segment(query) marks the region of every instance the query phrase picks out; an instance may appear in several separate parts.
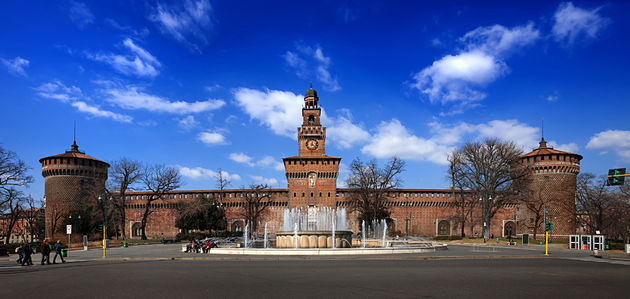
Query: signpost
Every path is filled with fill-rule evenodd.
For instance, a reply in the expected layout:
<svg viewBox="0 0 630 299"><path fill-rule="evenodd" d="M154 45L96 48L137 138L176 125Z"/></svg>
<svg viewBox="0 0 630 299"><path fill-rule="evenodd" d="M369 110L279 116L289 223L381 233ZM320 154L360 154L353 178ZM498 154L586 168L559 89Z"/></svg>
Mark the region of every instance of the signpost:
<svg viewBox="0 0 630 299"><path fill-rule="evenodd" d="M67 252L69 252L70 248L70 239L72 231L72 225L66 225L66 230L68 237L68 248Z"/></svg>

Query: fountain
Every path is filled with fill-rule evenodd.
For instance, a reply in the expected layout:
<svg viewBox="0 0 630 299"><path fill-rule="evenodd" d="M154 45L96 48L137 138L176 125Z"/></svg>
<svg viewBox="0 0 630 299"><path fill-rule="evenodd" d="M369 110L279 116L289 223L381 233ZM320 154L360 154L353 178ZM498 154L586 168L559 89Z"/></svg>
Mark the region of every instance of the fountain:
<svg viewBox="0 0 630 299"><path fill-rule="evenodd" d="M365 220L363 220L362 223L362 232L361 247L364 248L366 247L366 233Z"/></svg>
<svg viewBox="0 0 630 299"><path fill-rule="evenodd" d="M264 248L268 248L268 234L267 223L265 223L264 240Z"/></svg>
<svg viewBox="0 0 630 299"><path fill-rule="evenodd" d="M244 248L248 248L248 244L249 234L248 232L249 224L246 224L244 230L244 236L243 234L244 240Z"/></svg>
<svg viewBox="0 0 630 299"><path fill-rule="evenodd" d="M270 248L273 243L273 239L269 239L269 230L267 222L265 224L263 248L253 248L257 245L249 239L250 223L245 224L242 248L226 247L212 249L210 253L219 254L272 255L335 255L340 254L345 255L368 254L372 255L393 254L414 254L428 252L433 252L440 249L447 249L446 244L423 241L401 244L394 241L387 243L387 232L388 226L385 219L373 220L370 225L363 220L361 224L361 248L352 248L352 232L348 230L346 219L346 210L342 208L336 208L307 206L305 211L301 208L285 209L283 213L284 219L282 230L275 233L275 248ZM270 232L273 236L273 225Z"/></svg>
<svg viewBox="0 0 630 299"><path fill-rule="evenodd" d="M325 207L308 206L305 213L301 208L285 209L283 215L283 231L276 232L276 248L347 248L351 247L352 237L352 232L347 230L346 219L347 214L345 208L340 209Z"/></svg>

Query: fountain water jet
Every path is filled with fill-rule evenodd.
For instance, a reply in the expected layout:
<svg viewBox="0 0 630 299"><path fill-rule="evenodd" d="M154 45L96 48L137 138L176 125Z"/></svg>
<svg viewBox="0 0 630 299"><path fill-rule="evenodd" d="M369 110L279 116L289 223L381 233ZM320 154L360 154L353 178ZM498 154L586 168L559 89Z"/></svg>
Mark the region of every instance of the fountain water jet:
<svg viewBox="0 0 630 299"><path fill-rule="evenodd" d="M268 234L267 223L265 223L264 240L264 248L268 248Z"/></svg>
<svg viewBox="0 0 630 299"><path fill-rule="evenodd" d="M248 240L249 236L248 232L249 224L246 224L244 230L244 248L248 248Z"/></svg>

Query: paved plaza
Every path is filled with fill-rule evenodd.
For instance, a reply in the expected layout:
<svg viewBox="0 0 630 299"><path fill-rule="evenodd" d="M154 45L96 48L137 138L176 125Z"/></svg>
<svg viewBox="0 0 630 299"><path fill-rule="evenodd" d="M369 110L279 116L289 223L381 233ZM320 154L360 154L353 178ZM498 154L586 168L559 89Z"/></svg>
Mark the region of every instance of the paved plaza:
<svg viewBox="0 0 630 299"><path fill-rule="evenodd" d="M378 256L326 256L314 257L233 256L182 253L180 244L163 245L149 245L109 249L107 259L102 258L102 250L75 251L70 253L67 263L59 265L20 267L4 257L0 263L0 297L37 296L42 290L64 297L149 297L153 298L180 297L196 294L208 297L438 297L579 297L627 296L627 282L630 275L630 261L622 255L596 258L582 252L560 250L545 258L540 247L523 249L452 245L448 249L425 254ZM34 255L34 262L38 261L40 255Z"/></svg>

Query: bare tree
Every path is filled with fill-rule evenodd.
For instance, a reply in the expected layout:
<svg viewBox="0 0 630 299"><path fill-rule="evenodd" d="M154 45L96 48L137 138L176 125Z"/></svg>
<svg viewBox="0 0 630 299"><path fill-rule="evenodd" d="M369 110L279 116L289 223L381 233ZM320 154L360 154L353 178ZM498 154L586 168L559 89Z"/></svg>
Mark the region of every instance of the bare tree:
<svg viewBox="0 0 630 299"><path fill-rule="evenodd" d="M454 217L459 225L461 232L461 236L465 238L465 226L468 218L470 219L469 223L471 226L470 231L472 236L474 228L473 211L478 205L478 200L468 192L463 191L465 190L460 173L462 170L463 163L459 160L463 156L452 153L448 155L447 159L449 163L448 177L451 181L451 188L453 203L456 208L456 216Z"/></svg>
<svg viewBox="0 0 630 299"><path fill-rule="evenodd" d="M259 184L257 185L251 185L248 190L244 188L243 193L244 205L240 215L250 224L252 232L256 232L258 227L258 223L264 215L266 208L270 206L273 201L270 192L270 187L266 184Z"/></svg>
<svg viewBox="0 0 630 299"><path fill-rule="evenodd" d="M119 160L112 163L109 169L109 176L111 180L110 190L114 193L114 206L118 213L118 217L122 238L126 240L125 217L125 197L127 191L133 191L135 186L140 180L143 174L142 170L142 166L140 162L128 159L123 157Z"/></svg>
<svg viewBox="0 0 630 299"><path fill-rule="evenodd" d="M33 180L32 176L27 174L29 168L24 161L20 160L14 152L6 150L0 146L0 189L8 192L12 187L25 186L31 183ZM0 205L3 203L2 199L0 199Z"/></svg>
<svg viewBox="0 0 630 299"><path fill-rule="evenodd" d="M218 168L215 177L217 187L220 191L224 189L231 184L231 180L227 172L224 171L220 168Z"/></svg>
<svg viewBox="0 0 630 299"><path fill-rule="evenodd" d="M216 183L217 188L222 191L223 190L228 186L231 184L231 179L230 179L228 174L220 168L218 168L216 173L214 177L215 177ZM219 202L222 203L223 201L221 197L222 193L220 191L219 196Z"/></svg>
<svg viewBox="0 0 630 299"><path fill-rule="evenodd" d="M14 188L7 188L0 191L0 197L4 203L3 208L4 206L3 213L5 216L5 224L4 228L5 244L8 244L10 240L10 236L12 235L14 228L22 216L22 213L24 209L24 204L27 199L22 192Z"/></svg>
<svg viewBox="0 0 630 299"><path fill-rule="evenodd" d="M156 165L145 168L141 180L146 190L150 192L145 202L145 210L141 222L141 239L146 240L146 225L148 217L152 211L152 203L157 200L162 199L167 193L180 187L182 183L181 180L181 176L177 170L171 167L160 165Z"/></svg>
<svg viewBox="0 0 630 299"><path fill-rule="evenodd" d="M45 224L44 220L45 220L43 205L43 202L37 201L30 195L25 202L25 208L23 211L23 218L25 222L26 228L30 237L30 242L33 242L33 237L40 241L45 238Z"/></svg>
<svg viewBox="0 0 630 299"><path fill-rule="evenodd" d="M501 141L492 137L479 142L468 142L461 148L454 151L451 155L452 167L454 174L454 180L462 189L471 190L476 197L482 199L483 218L485 233L484 237L487 237L491 220L498 211L507 205L515 202L522 196L518 189L525 188L526 184L518 182L526 178L531 174L524 164L518 163L522 151L512 142Z"/></svg>
<svg viewBox="0 0 630 299"><path fill-rule="evenodd" d="M578 175L577 180L577 186L576 193L578 214L582 216L577 218L578 222L585 226L590 233L594 233L598 230L603 231L611 224L607 216L607 212L612 208L612 195L608 190L605 176L597 180L592 173L583 173Z"/></svg>
<svg viewBox="0 0 630 299"><path fill-rule="evenodd" d="M175 226L183 230L188 230L192 229L213 231L211 230L224 230L226 227L226 219L225 210L221 207L219 205L218 201L212 198L207 198L198 194L194 200L181 204L178 209L178 213L175 222Z"/></svg>
<svg viewBox="0 0 630 299"><path fill-rule="evenodd" d="M351 206L359 213L358 217L359 223L363 220L370 225L374 220L383 219L389 219L390 212L386 204L387 199L386 194L389 190L399 187L403 181L397 176L404 171L405 166L405 162L396 157L388 161L384 168L379 168L375 160L370 161L365 163L358 158L353 161L350 166L351 173L345 182L351 190L350 195Z"/></svg>

